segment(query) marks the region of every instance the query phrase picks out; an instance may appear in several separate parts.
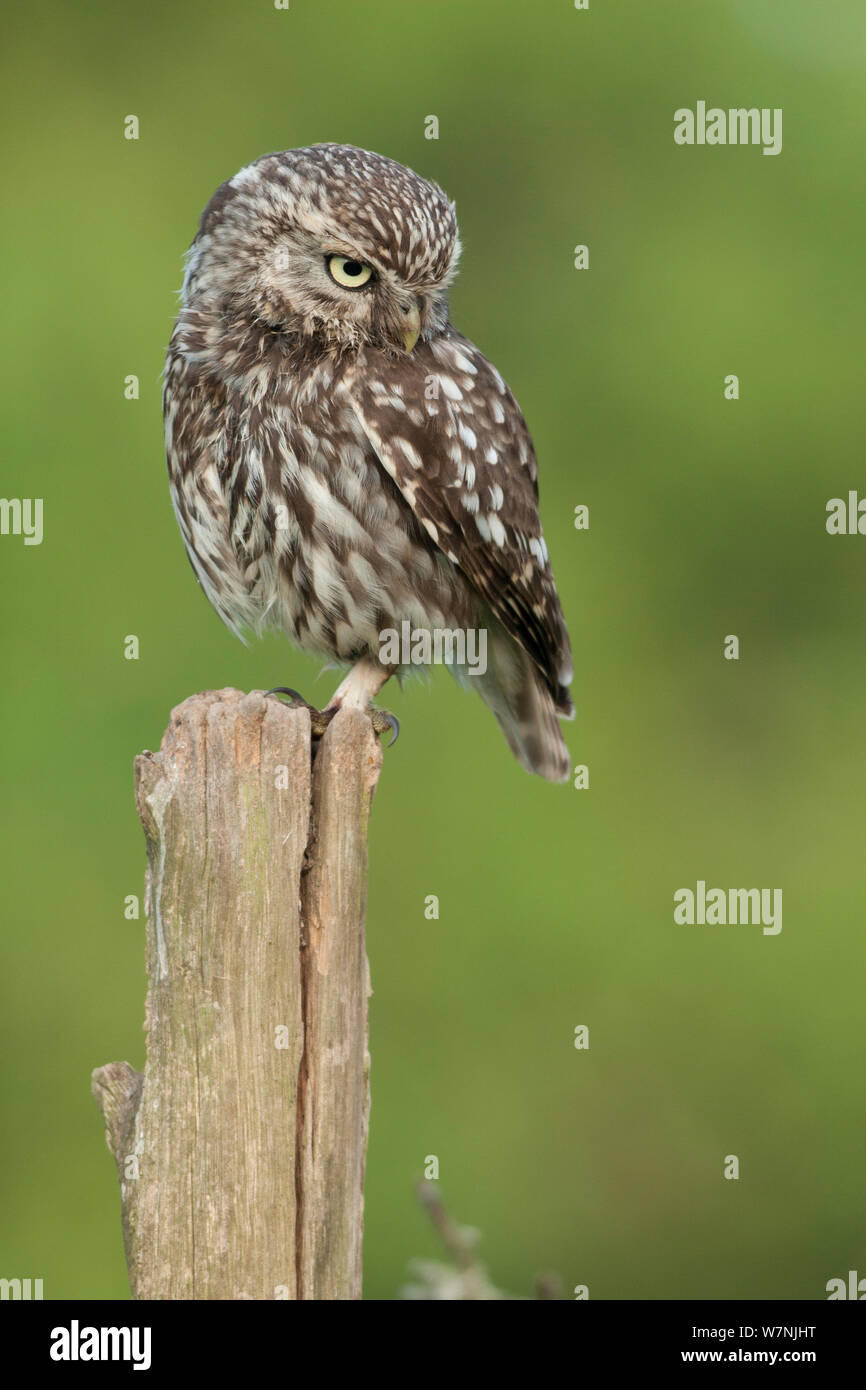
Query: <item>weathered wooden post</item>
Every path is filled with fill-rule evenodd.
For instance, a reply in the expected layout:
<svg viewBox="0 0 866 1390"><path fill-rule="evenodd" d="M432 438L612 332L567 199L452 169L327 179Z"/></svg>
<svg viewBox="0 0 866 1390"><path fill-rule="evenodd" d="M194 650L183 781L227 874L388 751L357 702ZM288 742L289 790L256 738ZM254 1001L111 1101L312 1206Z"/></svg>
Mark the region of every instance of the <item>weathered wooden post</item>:
<svg viewBox="0 0 866 1390"><path fill-rule="evenodd" d="M133 1294L137 1299L359 1299L364 1170L369 1104L368 1010L369 978L364 937L368 818L382 756L369 719L357 712L341 711L327 730L312 761L309 714L257 693L225 690L193 696L173 711L160 751L136 758L136 798L147 841L147 1056L143 1074L123 1062L99 1068L91 1080L120 1176L124 1241Z"/></svg>

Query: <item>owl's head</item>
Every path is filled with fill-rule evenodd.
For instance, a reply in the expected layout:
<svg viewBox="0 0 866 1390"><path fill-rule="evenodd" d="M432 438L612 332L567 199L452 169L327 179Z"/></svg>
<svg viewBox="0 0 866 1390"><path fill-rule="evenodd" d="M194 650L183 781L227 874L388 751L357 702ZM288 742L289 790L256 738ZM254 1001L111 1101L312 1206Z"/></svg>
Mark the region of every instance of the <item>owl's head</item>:
<svg viewBox="0 0 866 1390"><path fill-rule="evenodd" d="M285 332L318 338L326 345L343 349L370 345L400 352L411 351L419 337L427 340L447 323L446 289L455 272L460 249L454 208L441 189L403 166L380 155L344 145L324 144L263 156L217 189L203 214L198 234L189 253L183 293L185 306L248 319Z"/></svg>

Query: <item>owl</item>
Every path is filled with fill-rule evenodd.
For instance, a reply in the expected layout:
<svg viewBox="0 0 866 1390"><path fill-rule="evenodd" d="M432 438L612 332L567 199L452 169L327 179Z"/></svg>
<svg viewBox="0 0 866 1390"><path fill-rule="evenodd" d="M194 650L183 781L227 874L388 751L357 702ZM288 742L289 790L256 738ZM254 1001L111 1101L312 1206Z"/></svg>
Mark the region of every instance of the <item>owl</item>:
<svg viewBox="0 0 866 1390"><path fill-rule="evenodd" d="M346 145L323 144L262 156L221 186L206 206L187 258L181 307L168 348L164 385L166 448L173 506L194 571L219 616L239 636L276 627L297 645L349 669L316 727L341 707L363 708L382 724L371 703L391 675L402 677L413 664L408 642L383 642L383 634L410 635L412 653L435 651L436 633L444 633L454 675L482 696L523 768L555 782L569 777L569 756L557 721L572 718L570 646L538 513L537 467L532 442L517 402L494 365L450 324L447 295L461 252L454 206L438 186L386 157ZM474 667L453 634L475 635Z"/></svg>

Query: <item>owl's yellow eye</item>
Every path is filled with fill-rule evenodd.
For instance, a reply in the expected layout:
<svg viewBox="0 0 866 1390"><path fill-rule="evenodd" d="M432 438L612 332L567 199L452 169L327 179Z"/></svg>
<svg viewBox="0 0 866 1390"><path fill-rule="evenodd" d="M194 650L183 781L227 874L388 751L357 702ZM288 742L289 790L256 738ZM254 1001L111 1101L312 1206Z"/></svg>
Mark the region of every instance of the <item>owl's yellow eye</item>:
<svg viewBox="0 0 866 1390"><path fill-rule="evenodd" d="M327 267L330 275L337 284L346 288L355 289L361 288L371 280L373 272L371 267L359 261L339 255L331 255L326 258Z"/></svg>

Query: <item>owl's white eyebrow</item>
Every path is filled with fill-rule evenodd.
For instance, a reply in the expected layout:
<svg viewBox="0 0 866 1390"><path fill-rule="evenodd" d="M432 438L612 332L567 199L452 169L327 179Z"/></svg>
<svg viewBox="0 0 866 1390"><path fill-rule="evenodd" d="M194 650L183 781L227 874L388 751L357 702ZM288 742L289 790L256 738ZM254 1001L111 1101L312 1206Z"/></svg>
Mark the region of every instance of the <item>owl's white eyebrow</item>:
<svg viewBox="0 0 866 1390"><path fill-rule="evenodd" d="M350 248L349 244L345 242L342 246L336 245L331 246L323 245L323 254L327 257L336 255L341 256L347 259L355 260L364 265L369 265L373 268L373 263L368 256L357 252L354 248Z"/></svg>
<svg viewBox="0 0 866 1390"><path fill-rule="evenodd" d="M362 264L367 265L379 275L384 275L387 268L375 260L369 253L360 252L349 243L337 244L319 242L324 256L338 255L357 261Z"/></svg>

